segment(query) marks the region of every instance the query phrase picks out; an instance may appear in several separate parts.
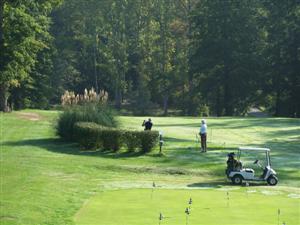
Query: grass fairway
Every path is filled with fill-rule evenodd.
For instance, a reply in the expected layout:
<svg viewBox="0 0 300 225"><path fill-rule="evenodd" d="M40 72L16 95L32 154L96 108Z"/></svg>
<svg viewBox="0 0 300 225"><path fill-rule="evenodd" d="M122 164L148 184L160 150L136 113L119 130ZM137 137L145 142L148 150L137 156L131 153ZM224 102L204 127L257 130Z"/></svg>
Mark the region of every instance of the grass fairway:
<svg viewBox="0 0 300 225"><path fill-rule="evenodd" d="M161 224L185 224L184 210L190 196L194 199L189 224L221 224L214 221L221 218L221 223L262 225L263 224L277 224L277 208L283 210L280 220L295 225L300 224L300 194L299 190L300 166L300 120L280 118L208 118L208 154L201 154L195 136L199 128L200 118L184 117L153 117L154 129L163 130L165 139L164 156L159 157L156 150L147 156L121 152L119 153L82 151L76 144L62 142L55 134L54 127L57 111L26 110L7 114L0 114L1 133L0 154L1 187L0 192L0 225L23 224L117 224L129 225L136 224L158 224L158 214L161 210L165 216L172 218L163 220ZM224 172L227 153L235 149L240 145L266 146L272 149L272 165L278 173L279 183L276 187L252 185L231 190L232 186L225 179ZM120 126L132 129L141 129L141 123L144 118L138 117L119 117ZM224 206L227 189L230 189L231 202L230 207ZM151 199L151 189L153 180L158 186ZM247 220L249 214L252 220ZM119 218L123 218L120 224Z"/></svg>
<svg viewBox="0 0 300 225"><path fill-rule="evenodd" d="M295 208L299 207L299 202L297 199L287 198L286 193L275 191L261 192L258 190L243 188L239 190L221 189L199 190L172 190L160 189L152 191L151 189L139 189L110 191L104 192L91 199L85 205L76 215L76 221L78 225L95 224L99 223L108 225L123 224L140 225L138 224L151 225L159 223L159 213L161 212L166 218L161 221L161 224L177 225L186 223L186 217L185 210L189 205L189 199L192 197L191 212L188 218L188 224L223 224L238 225L243 224L248 225L257 224L262 225L277 224L278 218L277 212L279 207L281 211L280 221L284 221L288 224L299 224L299 215Z"/></svg>

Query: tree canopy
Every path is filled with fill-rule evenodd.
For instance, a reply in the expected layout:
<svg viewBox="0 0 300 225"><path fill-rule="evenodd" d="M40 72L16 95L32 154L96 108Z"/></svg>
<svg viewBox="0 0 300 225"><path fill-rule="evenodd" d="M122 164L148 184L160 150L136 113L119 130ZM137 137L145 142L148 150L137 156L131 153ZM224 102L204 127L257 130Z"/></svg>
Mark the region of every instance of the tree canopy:
<svg viewBox="0 0 300 225"><path fill-rule="evenodd" d="M8 107L16 109L28 107L39 108L48 108L60 102L60 97L66 90L82 92L93 87L97 91L104 90L108 92L110 101L118 110L126 109L138 114L150 114L152 109L159 109L166 116L171 109L186 115L212 115L221 116L244 115L253 107L261 108L276 116L300 117L300 111L300 67L299 45L300 35L300 5L298 0L267 0L263 1L207 0L76 0L13 1L1 0L0 8L0 110L7 111Z"/></svg>

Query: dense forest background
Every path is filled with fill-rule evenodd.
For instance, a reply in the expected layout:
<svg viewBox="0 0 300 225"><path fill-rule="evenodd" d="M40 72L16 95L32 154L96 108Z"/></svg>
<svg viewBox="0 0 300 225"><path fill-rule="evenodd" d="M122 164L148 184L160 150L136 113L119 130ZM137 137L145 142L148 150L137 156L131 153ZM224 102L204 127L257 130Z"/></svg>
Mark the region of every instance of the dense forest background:
<svg viewBox="0 0 300 225"><path fill-rule="evenodd" d="M60 98L66 89L80 94L86 89L94 88L98 92L102 90L108 91L110 103L120 110L128 110L137 114L149 114L154 110L160 110L165 115L174 110L184 115L212 115L221 116L244 115L253 107L259 108L277 116L300 117L300 0L294 0L116 0L0 0L0 110L28 108L50 108L60 103Z"/></svg>

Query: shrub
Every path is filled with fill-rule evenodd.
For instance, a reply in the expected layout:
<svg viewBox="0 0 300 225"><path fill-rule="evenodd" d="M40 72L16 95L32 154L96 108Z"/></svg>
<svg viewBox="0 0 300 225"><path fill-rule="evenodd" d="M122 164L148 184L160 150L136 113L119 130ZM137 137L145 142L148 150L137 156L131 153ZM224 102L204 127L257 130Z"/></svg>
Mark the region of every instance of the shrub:
<svg viewBox="0 0 300 225"><path fill-rule="evenodd" d="M95 123L87 122L77 122L74 126L74 138L80 145L86 149L90 149L101 148L105 150L110 150L117 151L121 148L122 144L122 135L123 131L114 128L106 127L99 125Z"/></svg>
<svg viewBox="0 0 300 225"><path fill-rule="evenodd" d="M206 104L202 105L202 104L198 107L198 111L200 115L200 117L208 117L209 115L209 111L210 111L208 106Z"/></svg>
<svg viewBox="0 0 300 225"><path fill-rule="evenodd" d="M158 131L125 131L114 128L101 126L95 123L87 122L77 122L74 126L74 137L77 142L84 148L89 149L101 148L104 150L109 150L118 151L124 144L129 151L133 151L138 148L140 152L145 153L150 152L156 144L158 140Z"/></svg>
<svg viewBox="0 0 300 225"><path fill-rule="evenodd" d="M73 130L75 122L93 122L100 125L108 127L116 127L116 120L114 119L115 113L109 107L105 105L96 104L88 103L90 104L79 105L75 105L67 107L64 110L59 116L56 129L57 129L57 134L61 137L67 140L73 140L74 136Z"/></svg>
<svg viewBox="0 0 300 225"><path fill-rule="evenodd" d="M122 141L122 137L123 131L118 129L110 128L103 128L101 132L101 138L103 145L102 144L103 150L113 150L114 152L118 151L121 147L123 142Z"/></svg>
<svg viewBox="0 0 300 225"><path fill-rule="evenodd" d="M139 138L141 142L141 151L144 153L150 152L158 142L158 138L159 134L158 131L142 131L140 132L139 133Z"/></svg>
<svg viewBox="0 0 300 225"><path fill-rule="evenodd" d="M74 138L80 145L86 149L93 149L98 148L102 146L102 142L100 134L101 134L101 126L98 125L98 124L90 122L78 122L74 124Z"/></svg>
<svg viewBox="0 0 300 225"><path fill-rule="evenodd" d="M141 146L140 133L142 131L125 131L123 135L123 139L124 143L129 151L134 151Z"/></svg>

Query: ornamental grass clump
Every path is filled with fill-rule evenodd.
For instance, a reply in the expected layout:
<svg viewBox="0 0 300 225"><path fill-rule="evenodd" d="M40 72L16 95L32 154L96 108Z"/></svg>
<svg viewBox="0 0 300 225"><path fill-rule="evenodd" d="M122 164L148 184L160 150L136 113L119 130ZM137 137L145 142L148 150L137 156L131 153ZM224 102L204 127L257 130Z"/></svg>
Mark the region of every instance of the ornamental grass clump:
<svg viewBox="0 0 300 225"><path fill-rule="evenodd" d="M92 88L91 90L87 90L87 89L84 90L84 94L76 94L72 91L65 91L65 92L61 97L61 104L63 107L68 106L76 105L80 105L88 103L105 104L107 103L108 99L108 94L106 91L102 90L98 93Z"/></svg>
<svg viewBox="0 0 300 225"><path fill-rule="evenodd" d="M107 127L116 127L117 123L115 119L115 113L107 104L108 95L105 91L101 91L98 95L93 89L89 90L89 91L85 89L84 95L76 94L73 92L66 91L64 95L61 97L62 101L63 111L59 116L57 123L56 129L59 136L66 140L74 141L74 126L76 122L93 122L99 125Z"/></svg>

